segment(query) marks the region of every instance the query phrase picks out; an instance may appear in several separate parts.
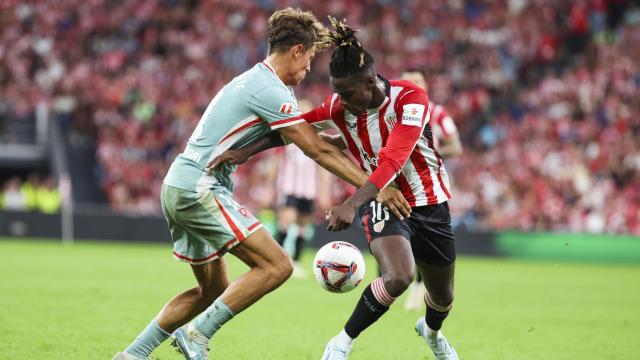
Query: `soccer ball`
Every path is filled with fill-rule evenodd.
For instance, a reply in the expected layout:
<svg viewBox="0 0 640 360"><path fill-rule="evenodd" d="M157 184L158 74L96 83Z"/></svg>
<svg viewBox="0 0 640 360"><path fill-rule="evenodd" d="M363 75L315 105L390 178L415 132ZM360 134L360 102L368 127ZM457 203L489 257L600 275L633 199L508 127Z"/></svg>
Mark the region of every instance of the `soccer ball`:
<svg viewBox="0 0 640 360"><path fill-rule="evenodd" d="M353 245L347 242L340 241L336 241L327 244L319 249L313 261L313 269L316 280L325 290L336 293L342 293L350 291L357 287L364 277L365 273L365 265L363 257L360 251Z"/></svg>

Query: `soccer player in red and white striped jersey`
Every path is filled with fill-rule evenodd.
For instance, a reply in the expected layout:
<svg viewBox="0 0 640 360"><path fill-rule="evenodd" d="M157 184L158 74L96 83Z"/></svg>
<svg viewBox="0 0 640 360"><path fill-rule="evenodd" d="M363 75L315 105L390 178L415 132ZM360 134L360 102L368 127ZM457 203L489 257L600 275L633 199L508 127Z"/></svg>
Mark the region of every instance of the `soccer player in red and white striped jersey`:
<svg viewBox="0 0 640 360"><path fill-rule="evenodd" d="M339 129L341 141L369 175L368 181L341 205L333 207L329 214L329 230L340 230L349 226L357 214L368 240L371 251L380 266L382 276L373 281L364 291L350 318L342 331L328 342L322 359L347 359L354 339L384 314L397 297L403 293L412 282L416 264L428 290L424 299L427 306L426 316L418 319L415 330L424 338L438 360L458 360L457 354L439 330L452 307L455 260L455 246L447 200L451 197L447 174L434 144L431 124L432 116L426 91L409 81L388 81L377 75L373 67L373 59L354 35L354 31L344 24L334 22L335 31L332 36L337 47L332 56L330 67L331 81L335 94L327 98L321 106L302 116L309 122L314 123L329 119ZM396 218L372 198L394 181L413 208L409 219ZM331 137L332 143L339 145L338 138Z"/></svg>
<svg viewBox="0 0 640 360"><path fill-rule="evenodd" d="M329 230L337 231L347 228L353 221L356 213L369 242L369 246L381 269L382 275L367 286L343 330L326 345L322 360L347 359L354 339L383 315L398 296L404 292L412 281L416 265L426 281L427 293L425 300L427 307L426 316L418 319L416 330L424 339L438 360L457 360L458 356L439 330L451 307L453 300L453 283L455 264L455 249L447 200L451 197L447 175L439 155L434 146L430 122L432 118L426 92L415 84L404 80L388 81L377 75L373 67L373 58L362 46L350 27L331 18L335 31L330 34L336 48L332 55L330 66L331 83L335 93L327 98L322 105L301 116L308 122L319 125L327 122L338 130L339 136L322 135L324 139L349 151L369 176L367 181L343 204L333 207L329 213ZM383 201L381 190L397 185L412 208L410 217L396 216L397 209L384 207L378 200ZM250 154L277 145L265 140L243 148L245 159Z"/></svg>

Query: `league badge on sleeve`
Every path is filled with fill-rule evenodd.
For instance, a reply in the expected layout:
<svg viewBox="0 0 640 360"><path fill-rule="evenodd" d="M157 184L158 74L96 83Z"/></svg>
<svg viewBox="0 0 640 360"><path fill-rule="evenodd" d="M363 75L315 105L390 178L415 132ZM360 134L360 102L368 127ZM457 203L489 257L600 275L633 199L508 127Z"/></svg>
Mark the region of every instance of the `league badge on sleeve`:
<svg viewBox="0 0 640 360"><path fill-rule="evenodd" d="M280 107L279 112L285 114L291 114L293 113L294 105L293 103L289 102L284 102Z"/></svg>
<svg viewBox="0 0 640 360"><path fill-rule="evenodd" d="M419 104L408 104L403 106L403 112L401 122L404 125L422 127L422 120L425 109L425 105Z"/></svg>

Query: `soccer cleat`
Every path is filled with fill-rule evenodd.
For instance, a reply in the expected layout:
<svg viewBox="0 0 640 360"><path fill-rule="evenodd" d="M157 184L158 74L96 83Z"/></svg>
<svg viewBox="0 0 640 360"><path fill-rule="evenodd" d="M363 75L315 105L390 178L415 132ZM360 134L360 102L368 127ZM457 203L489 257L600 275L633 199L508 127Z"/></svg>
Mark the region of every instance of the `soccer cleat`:
<svg viewBox="0 0 640 360"><path fill-rule="evenodd" d="M208 355L209 349L208 345L209 339L200 333L191 323L178 329L171 335L171 345L176 351L184 356L186 360L208 360Z"/></svg>
<svg viewBox="0 0 640 360"><path fill-rule="evenodd" d="M336 341L336 337L333 337L327 344L324 352L322 356L321 360L344 360L348 359L349 353L351 350L351 346L344 344L340 343Z"/></svg>
<svg viewBox="0 0 640 360"><path fill-rule="evenodd" d="M405 310L412 311L418 311L422 309L424 302L424 298L426 290L423 283L417 283L415 282L410 285L408 295L406 301L404 305Z"/></svg>
<svg viewBox="0 0 640 360"><path fill-rule="evenodd" d="M420 317L417 322L415 329L421 337L425 340L427 344L430 348L435 356L436 360L459 360L458 356L456 352L443 335L441 331L437 331L436 336L430 336L426 334L428 329L424 317Z"/></svg>
<svg viewBox="0 0 640 360"><path fill-rule="evenodd" d="M144 360L126 352L119 352L111 359L114 360Z"/></svg>

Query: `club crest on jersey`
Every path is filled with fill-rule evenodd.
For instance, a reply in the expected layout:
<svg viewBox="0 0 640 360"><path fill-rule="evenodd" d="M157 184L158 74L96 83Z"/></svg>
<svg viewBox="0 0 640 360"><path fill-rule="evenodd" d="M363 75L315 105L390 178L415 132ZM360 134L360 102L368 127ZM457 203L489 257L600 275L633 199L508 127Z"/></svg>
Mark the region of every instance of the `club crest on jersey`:
<svg viewBox="0 0 640 360"><path fill-rule="evenodd" d="M386 223L386 221L384 220L378 222L373 225L373 229L376 233L380 233L383 230Z"/></svg>
<svg viewBox="0 0 640 360"><path fill-rule="evenodd" d="M403 112L401 121L403 125L422 127L422 120L425 108L425 105L419 104L408 104L403 106Z"/></svg>
<svg viewBox="0 0 640 360"><path fill-rule="evenodd" d="M245 207L241 207L238 211L245 217L249 218L253 216L252 215L250 211Z"/></svg>
<svg viewBox="0 0 640 360"><path fill-rule="evenodd" d="M293 112L294 104L289 102L286 102L282 104L279 110L280 113L288 114L292 114Z"/></svg>
<svg viewBox="0 0 640 360"><path fill-rule="evenodd" d="M388 125L392 127L395 126L397 122L397 118L395 114L391 114L391 115L385 117L384 119L387 124Z"/></svg>

